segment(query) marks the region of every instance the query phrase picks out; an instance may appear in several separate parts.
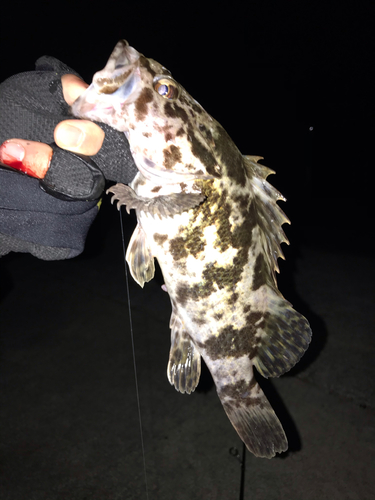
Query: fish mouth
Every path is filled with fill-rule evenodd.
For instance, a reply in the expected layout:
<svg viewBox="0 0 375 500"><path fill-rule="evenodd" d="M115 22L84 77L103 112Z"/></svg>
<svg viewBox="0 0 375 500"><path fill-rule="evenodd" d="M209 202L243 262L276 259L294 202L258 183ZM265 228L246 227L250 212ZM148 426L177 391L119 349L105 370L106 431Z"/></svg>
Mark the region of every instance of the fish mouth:
<svg viewBox="0 0 375 500"><path fill-rule="evenodd" d="M130 46L126 40L120 40L116 45L105 67L94 75L93 80L91 84L72 105L72 113L77 116L84 116L89 119L93 120L98 119L102 122L107 123L113 112L121 113L122 105L126 102L128 103L133 102L137 99L141 91L141 76L138 61L141 55L134 48Z"/></svg>
<svg viewBox="0 0 375 500"><path fill-rule="evenodd" d="M112 52L104 69L100 73L106 71L112 75L122 70L126 67L135 63L136 63L140 56L139 52L135 49L129 45L129 44L126 40L122 39L116 45Z"/></svg>
<svg viewBox="0 0 375 500"><path fill-rule="evenodd" d="M134 95L139 93L140 73L138 62L140 55L134 48L130 46L126 40L120 40L116 45L105 67L94 75L92 84L99 95L109 95L122 102L126 100L134 100Z"/></svg>

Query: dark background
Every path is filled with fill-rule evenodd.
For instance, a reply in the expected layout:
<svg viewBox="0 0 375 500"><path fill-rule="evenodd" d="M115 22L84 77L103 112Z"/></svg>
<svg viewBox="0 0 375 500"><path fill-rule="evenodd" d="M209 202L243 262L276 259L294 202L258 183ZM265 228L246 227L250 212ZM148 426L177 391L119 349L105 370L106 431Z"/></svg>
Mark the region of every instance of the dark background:
<svg viewBox="0 0 375 500"><path fill-rule="evenodd" d="M134 48L166 66L177 80L225 127L243 153L264 156L263 163L278 173L269 180L289 199L282 207L293 223L286 231L292 245L284 250L288 261L281 263L280 290L310 320L315 337L307 355L291 374L274 385L265 384L265 389L287 432L291 450L285 457L270 462L248 458L245 499L353 499L374 498L372 485L374 453L374 271L373 178L375 2L251 2L194 3L162 2L14 2L0 8L0 81L18 72L32 70L36 59L45 54L55 56L79 72L87 82L102 68L118 39L125 37ZM0 329L2 353L0 358L1 406L0 498L6 500L141 498L144 490L139 446L137 408L133 387L131 347L128 337L119 219L106 199L89 235L84 255L70 261L46 263L27 255L11 254L0 261ZM155 279L142 290L130 283L138 351L138 367L143 408L151 498L176 499L194 498L223 499L238 498L240 468L226 450L236 438L222 410L207 373L194 397L177 399L165 376L168 347L169 302ZM126 218L125 239L130 236L135 217Z"/></svg>
<svg viewBox="0 0 375 500"><path fill-rule="evenodd" d="M224 2L218 7L209 3L191 3L184 7L168 2L112 2L108 5L77 2L52 3L40 2L8 2L1 10L1 79L18 72L32 69L35 59L46 53L61 59L90 81L94 72L102 68L118 38L125 38L139 51L159 61L171 70L176 79L227 129L243 153L263 156L265 163L279 174L273 181L289 200L288 212L293 219L300 216L305 228L308 223L345 228L360 225L369 208L366 204L371 194L373 162L370 146L374 134L373 63L375 45L373 32L374 6L372 2L327 2L322 5L310 2Z"/></svg>

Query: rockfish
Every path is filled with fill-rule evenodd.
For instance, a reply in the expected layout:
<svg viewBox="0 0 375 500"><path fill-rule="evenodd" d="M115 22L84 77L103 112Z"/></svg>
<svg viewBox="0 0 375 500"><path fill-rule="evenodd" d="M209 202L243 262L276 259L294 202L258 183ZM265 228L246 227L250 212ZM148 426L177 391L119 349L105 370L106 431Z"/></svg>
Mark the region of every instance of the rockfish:
<svg viewBox="0 0 375 500"><path fill-rule="evenodd" d="M269 458L287 449L287 440L281 424L254 376L253 367L264 377L277 377L289 370L297 363L307 348L311 338L311 331L307 320L293 308L278 290L275 271L279 272L277 259L282 256L281 243L288 242L281 225L290 222L276 202L285 198L265 180L273 171L258 163L261 157L242 155L224 129L172 77L170 71L157 62L142 55L124 41L119 41L104 69L95 74L92 83L73 105L72 110L75 116L107 123L125 134L139 172L129 186L118 184L109 189L118 203L136 211L138 223L128 246L126 257L133 278L142 286L154 277L154 257L158 260L171 301L171 346L167 371L169 381L181 393L194 391L199 381L202 356L211 373L220 399L229 419L249 450L256 456Z"/></svg>

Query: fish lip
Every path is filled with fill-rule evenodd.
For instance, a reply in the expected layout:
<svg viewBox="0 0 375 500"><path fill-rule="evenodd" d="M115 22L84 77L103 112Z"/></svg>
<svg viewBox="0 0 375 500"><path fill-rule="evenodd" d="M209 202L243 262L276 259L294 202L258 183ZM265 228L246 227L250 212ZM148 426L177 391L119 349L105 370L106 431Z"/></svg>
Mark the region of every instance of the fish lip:
<svg viewBox="0 0 375 500"><path fill-rule="evenodd" d="M116 45L104 68L94 74L92 84L98 94L115 95L121 93L127 98L131 96L135 93L135 89L139 87L140 77L139 59L141 55L137 50L130 46L126 40L120 40ZM130 92L127 88L133 89Z"/></svg>
<svg viewBox="0 0 375 500"><path fill-rule="evenodd" d="M117 43L110 56L106 65L100 73L104 71L111 73L121 70L125 67L133 64L140 58L140 54L137 50L130 46L128 42L124 38Z"/></svg>

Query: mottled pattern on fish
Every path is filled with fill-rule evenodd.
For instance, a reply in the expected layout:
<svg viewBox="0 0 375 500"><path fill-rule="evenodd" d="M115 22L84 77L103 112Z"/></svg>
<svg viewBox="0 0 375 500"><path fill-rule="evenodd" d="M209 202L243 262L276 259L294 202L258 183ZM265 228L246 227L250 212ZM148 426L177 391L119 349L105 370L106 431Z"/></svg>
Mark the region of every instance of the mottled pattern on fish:
<svg viewBox="0 0 375 500"><path fill-rule="evenodd" d="M118 203L136 211L138 223L127 250L127 258L133 278L142 286L154 276L154 258L158 259L172 304L171 329L171 347L167 373L170 382L181 392L192 393L199 382L201 355L212 374L220 399L230 420L249 450L258 456L269 458L287 449L286 436L280 423L253 374L253 366L265 377L278 377L290 369L300 358L310 343L311 332L307 320L292 308L277 289L275 274L278 270L277 259L283 256L280 245L287 240L281 226L289 220L276 203L284 197L265 180L272 171L258 163L259 157L243 156L225 131L172 77L168 70L152 59L148 59L122 41L116 46L105 68L96 74L92 84L73 106L74 115L107 123L126 134L139 172L130 186L117 185L110 189Z"/></svg>

